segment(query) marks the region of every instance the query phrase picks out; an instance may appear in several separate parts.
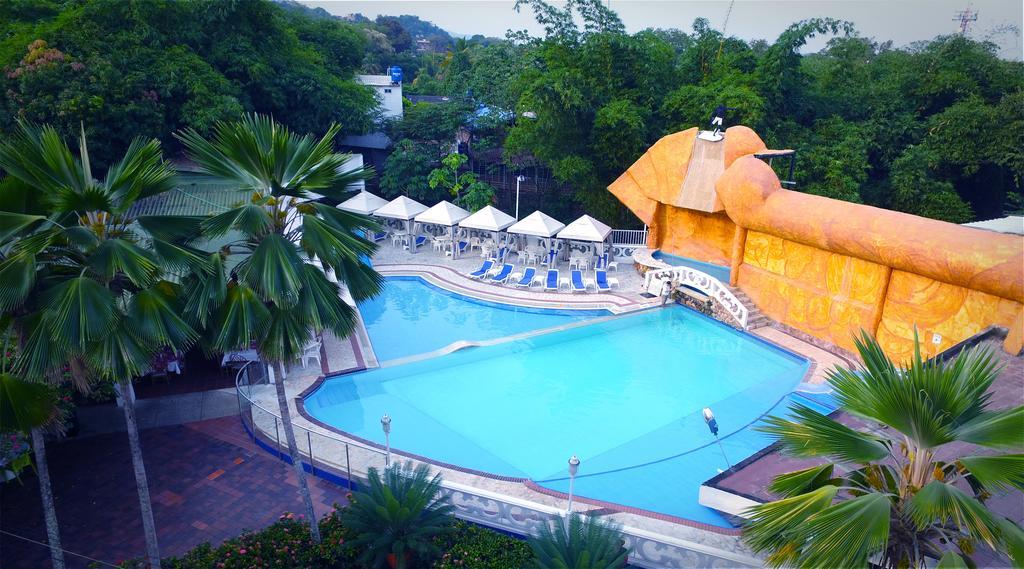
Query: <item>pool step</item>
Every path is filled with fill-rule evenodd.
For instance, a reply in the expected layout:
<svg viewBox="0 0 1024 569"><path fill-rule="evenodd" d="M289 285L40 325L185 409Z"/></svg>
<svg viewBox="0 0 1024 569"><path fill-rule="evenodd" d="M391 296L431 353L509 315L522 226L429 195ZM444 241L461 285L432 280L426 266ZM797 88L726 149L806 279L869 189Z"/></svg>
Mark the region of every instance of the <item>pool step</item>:
<svg viewBox="0 0 1024 569"><path fill-rule="evenodd" d="M736 297L748 310L747 329L752 330L766 326L770 326L772 322L770 318L763 314L757 306L744 291L737 287L727 285L728 288Z"/></svg>

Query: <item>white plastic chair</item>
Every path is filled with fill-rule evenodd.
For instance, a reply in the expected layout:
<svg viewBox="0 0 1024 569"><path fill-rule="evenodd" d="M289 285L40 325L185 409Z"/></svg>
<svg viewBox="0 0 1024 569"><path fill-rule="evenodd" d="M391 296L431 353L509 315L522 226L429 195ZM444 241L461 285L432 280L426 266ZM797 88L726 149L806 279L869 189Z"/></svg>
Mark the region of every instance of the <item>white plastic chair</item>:
<svg viewBox="0 0 1024 569"><path fill-rule="evenodd" d="M300 357L304 370L307 366L308 360L315 359L319 367L321 365L320 350L322 343L322 339L319 338L304 347L303 352Z"/></svg>

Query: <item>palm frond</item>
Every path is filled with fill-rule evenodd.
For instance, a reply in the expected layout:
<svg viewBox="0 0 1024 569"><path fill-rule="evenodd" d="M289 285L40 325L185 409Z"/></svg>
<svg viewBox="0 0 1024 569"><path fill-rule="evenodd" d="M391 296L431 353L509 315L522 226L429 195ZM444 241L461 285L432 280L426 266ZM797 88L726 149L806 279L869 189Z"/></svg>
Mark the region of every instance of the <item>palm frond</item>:
<svg viewBox="0 0 1024 569"><path fill-rule="evenodd" d="M89 346L86 356L101 378L116 382L128 381L147 372L150 368L151 359L156 350L157 346L147 342L133 332L129 326L122 322L112 327L110 331L97 341Z"/></svg>
<svg viewBox="0 0 1024 569"><path fill-rule="evenodd" d="M104 239L89 258L89 265L100 277L108 281L121 274L125 275L135 286L144 287L151 283L160 269L155 254L125 239Z"/></svg>
<svg viewBox="0 0 1024 569"><path fill-rule="evenodd" d="M170 162L163 160L162 153L159 142L153 139L134 138L130 143L123 157L112 165L107 172L104 184L119 212L124 212L138 199L148 197L172 190L175 184L176 172Z"/></svg>
<svg viewBox="0 0 1024 569"><path fill-rule="evenodd" d="M833 484L832 475L835 464L827 463L821 465L783 474L775 477L768 487L771 492L787 497L798 495L821 487L827 484Z"/></svg>
<svg viewBox="0 0 1024 569"><path fill-rule="evenodd" d="M206 219L201 224L202 233L209 237L220 237L235 229L240 231L248 236L261 236L272 229L273 221L269 213L261 205L250 203L229 210Z"/></svg>
<svg viewBox="0 0 1024 569"><path fill-rule="evenodd" d="M263 237L244 263L239 265L236 271L239 279L250 287L259 292L262 298L272 301L283 307L295 305L298 301L301 284L300 272L303 262L297 250L297 246L280 234L273 233Z"/></svg>
<svg viewBox="0 0 1024 569"><path fill-rule="evenodd" d="M0 211L0 244L5 243L9 239L16 235L30 230L46 219L43 215L31 215L13 212Z"/></svg>
<svg viewBox="0 0 1024 569"><path fill-rule="evenodd" d="M823 486L809 492L752 507L748 511L749 519L744 528L744 539L755 552L772 552L768 559L768 563L773 566L781 566L794 561L805 543L805 537L797 532L811 516L829 507L838 492L838 488L834 486Z"/></svg>
<svg viewBox="0 0 1024 569"><path fill-rule="evenodd" d="M97 282L87 277L77 277L61 282L50 291L44 304L50 307L47 312L51 338L57 343L79 350L88 343L101 340L109 333L117 319L116 298L110 291Z"/></svg>
<svg viewBox="0 0 1024 569"><path fill-rule="evenodd" d="M142 290L134 294L128 306L128 324L134 331L136 335L155 345L171 347L177 351L183 352L189 348L198 337L197 332L179 315L181 311L176 304L174 296L174 288L170 283L164 282L157 286Z"/></svg>
<svg viewBox="0 0 1024 569"><path fill-rule="evenodd" d="M36 272L35 256L30 255L13 255L0 261L0 311L11 311L20 306L25 301L35 282Z"/></svg>
<svg viewBox="0 0 1024 569"><path fill-rule="evenodd" d="M979 482L989 489L1006 489L1013 488L1024 491L1024 454L1007 454L1008 455L962 457L958 462Z"/></svg>
<svg viewBox="0 0 1024 569"><path fill-rule="evenodd" d="M27 432L34 428L42 426L48 423L56 412L56 404L53 391L47 386L39 383L26 381L9 373L0 373L0 432L11 431L18 431Z"/></svg>
<svg viewBox="0 0 1024 569"><path fill-rule="evenodd" d="M1013 449L1024 447L1024 405L999 411L983 412L973 420L960 426L955 433L956 439L988 447Z"/></svg>
<svg viewBox="0 0 1024 569"><path fill-rule="evenodd" d="M964 559L956 553L952 551L947 551L940 559L938 563L936 564L935 569L969 569L969 567Z"/></svg>
<svg viewBox="0 0 1024 569"><path fill-rule="evenodd" d="M877 437L854 430L804 405L796 404L790 407L795 420L771 416L765 419L763 424L755 428L774 437L784 451L796 456L810 457L817 456L829 456L843 461L865 463L882 459L888 455L888 449Z"/></svg>
<svg viewBox="0 0 1024 569"><path fill-rule="evenodd" d="M798 558L800 566L819 567L866 567L871 556L884 550L889 538L891 503L889 496L879 493L870 493L838 503L811 516L797 532L806 538L806 542Z"/></svg>
<svg viewBox="0 0 1024 569"><path fill-rule="evenodd" d="M339 286L327 279L326 275L316 266L306 263L301 270L302 285L296 310L309 327L318 332L329 328L338 338L344 338L353 332L357 320L356 311L341 298Z"/></svg>
<svg viewBox="0 0 1024 569"><path fill-rule="evenodd" d="M260 339L265 333L266 326L270 316L269 311L254 290L243 284L236 284L227 287L224 300L217 314L216 321L221 324L214 340L214 348L222 352L248 347L251 343Z"/></svg>
<svg viewBox="0 0 1024 569"><path fill-rule="evenodd" d="M951 522L968 531L970 535L987 543L994 548L997 544L1000 531L995 518L979 501L952 485L939 481L932 481L919 490L908 502L908 512L911 518L920 529L935 523Z"/></svg>

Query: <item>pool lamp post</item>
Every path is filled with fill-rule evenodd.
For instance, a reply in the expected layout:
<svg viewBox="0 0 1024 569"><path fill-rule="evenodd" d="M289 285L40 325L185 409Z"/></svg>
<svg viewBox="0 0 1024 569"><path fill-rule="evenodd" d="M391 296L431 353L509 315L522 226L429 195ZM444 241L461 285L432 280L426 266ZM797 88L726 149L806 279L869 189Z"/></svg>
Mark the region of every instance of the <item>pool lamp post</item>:
<svg viewBox="0 0 1024 569"><path fill-rule="evenodd" d="M519 218L519 206L520 186L521 182L525 181L527 178L521 174L516 177L516 193L515 212L515 216L518 221Z"/></svg>
<svg viewBox="0 0 1024 569"><path fill-rule="evenodd" d="M388 414L384 414L381 419L381 424L385 437L386 456L385 459L387 468L391 463L390 439L391 425L391 419Z"/></svg>
<svg viewBox="0 0 1024 569"><path fill-rule="evenodd" d="M710 407L705 407L703 410L703 417L709 429L715 438L729 469L731 469L731 464L728 459L723 447L718 436L718 426L714 415Z"/></svg>
<svg viewBox="0 0 1024 569"><path fill-rule="evenodd" d="M580 460L576 455L572 455L568 461L570 479L569 483L568 502L567 515L572 513L573 496L574 492L574 481L579 468Z"/></svg>

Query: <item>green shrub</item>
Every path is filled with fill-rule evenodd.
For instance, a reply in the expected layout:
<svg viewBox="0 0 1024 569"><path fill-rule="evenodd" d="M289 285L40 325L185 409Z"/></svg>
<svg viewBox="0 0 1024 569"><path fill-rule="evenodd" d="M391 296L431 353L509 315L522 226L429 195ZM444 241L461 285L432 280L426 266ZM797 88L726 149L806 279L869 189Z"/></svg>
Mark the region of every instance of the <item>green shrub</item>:
<svg viewBox="0 0 1024 569"><path fill-rule="evenodd" d="M446 552L438 562L434 565L435 569L467 568L472 569L520 569L530 566L534 557L532 551L526 542L476 525L460 521L455 524L453 532L437 540L439 547Z"/></svg>
<svg viewBox="0 0 1024 569"><path fill-rule="evenodd" d="M215 547L207 543L201 544L181 557L165 559L164 566L173 569L321 569L354 567L355 550L349 545L350 531L340 524L337 506L336 510L320 521L322 541L319 545L313 544L307 524L300 517L289 513L283 514L277 522L258 532L246 532Z"/></svg>
<svg viewBox="0 0 1024 569"><path fill-rule="evenodd" d="M626 567L628 552L617 526L604 523L596 518L572 513L567 525L563 519L552 520L548 526L542 527L539 536L528 541L535 555L534 566L539 569L608 569Z"/></svg>
<svg viewBox="0 0 1024 569"><path fill-rule="evenodd" d="M387 567L387 557L393 554L398 569L424 565L442 553L435 543L435 538L449 532L454 519L451 515L453 509L447 497L440 494L441 475L430 476L429 466L421 464L414 468L411 463L390 465L381 475L375 468L369 468L366 489L355 494L349 506L341 512L342 522L354 532L353 546L360 549L360 561L370 568Z"/></svg>

